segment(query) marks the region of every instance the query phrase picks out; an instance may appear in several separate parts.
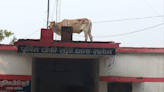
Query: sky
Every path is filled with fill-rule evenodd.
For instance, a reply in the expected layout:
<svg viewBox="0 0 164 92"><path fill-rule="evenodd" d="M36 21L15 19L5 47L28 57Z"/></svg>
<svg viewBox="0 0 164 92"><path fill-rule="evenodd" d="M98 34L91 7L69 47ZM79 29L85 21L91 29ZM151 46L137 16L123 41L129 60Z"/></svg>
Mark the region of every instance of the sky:
<svg viewBox="0 0 164 92"><path fill-rule="evenodd" d="M70 19L87 18L93 22L92 27L92 31L93 41L113 41L117 43L121 43L119 47L164 47L164 25L162 25L146 30L138 32L131 34L116 36L112 37L110 36L115 35L122 34L137 31L144 29L164 23L164 17L157 17L140 19L136 20L117 21L110 21L112 20L117 20L128 19L148 17L164 15L164 4L163 0L61 0L61 15L60 20L66 19ZM6 30L14 32L14 35L19 39L40 39L40 34L41 28L46 28L47 10L47 0L0 0L0 29ZM50 21L54 21L56 18L56 12L54 9L56 0L50 0ZM83 32L80 34L73 34L73 41L84 41L84 34ZM12 37L3 40L0 44L8 44L12 38ZM101 21L109 21L111 22L100 22ZM94 23L98 22L100 23ZM55 36L54 39L55 41Z"/></svg>

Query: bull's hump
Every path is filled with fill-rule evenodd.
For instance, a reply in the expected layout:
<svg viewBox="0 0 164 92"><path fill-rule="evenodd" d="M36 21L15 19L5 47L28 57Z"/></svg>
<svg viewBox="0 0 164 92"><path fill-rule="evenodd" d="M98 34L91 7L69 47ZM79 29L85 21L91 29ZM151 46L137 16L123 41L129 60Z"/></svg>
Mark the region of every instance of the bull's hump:
<svg viewBox="0 0 164 92"><path fill-rule="evenodd" d="M86 20L91 21L89 19L85 18L78 18L80 19L63 19L63 21L69 21L73 20L77 21L78 20L78 21L82 20Z"/></svg>
<svg viewBox="0 0 164 92"><path fill-rule="evenodd" d="M77 24L77 23L81 24L85 23L83 24L87 23L91 23L91 21L89 19L85 18L81 18L79 19L68 19L70 20L66 19L62 19L64 20L60 23L65 23L63 24L67 23L72 24Z"/></svg>

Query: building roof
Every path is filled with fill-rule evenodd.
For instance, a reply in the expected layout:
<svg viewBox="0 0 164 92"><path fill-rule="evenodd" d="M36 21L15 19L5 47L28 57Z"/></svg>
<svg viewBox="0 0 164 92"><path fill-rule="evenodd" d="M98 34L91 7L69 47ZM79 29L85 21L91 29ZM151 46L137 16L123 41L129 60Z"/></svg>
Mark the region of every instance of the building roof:
<svg viewBox="0 0 164 92"><path fill-rule="evenodd" d="M126 52L131 53L135 52L140 53L164 53L164 48L155 48L141 47L118 47L120 48L116 48L116 52ZM17 50L17 47L13 45L10 45L0 44L0 50Z"/></svg>
<svg viewBox="0 0 164 92"><path fill-rule="evenodd" d="M93 41L95 42L80 41L73 41L69 42L65 41L58 41L54 40L50 41L45 41L37 39L38 40L34 39L20 39L16 42L14 42L15 47L16 46L21 45L38 46L49 46L64 47L80 47L84 48L82 47L93 48L119 48L119 44L121 43L116 43L112 41L108 42L97 42Z"/></svg>
<svg viewBox="0 0 164 92"><path fill-rule="evenodd" d="M49 46L70 47L79 47L96 48L115 48L116 50L116 52L126 52L130 53L134 52L143 53L164 53L164 48L148 48L146 47L142 48L134 47L136 48L132 47L119 47L119 44L121 43L116 43L112 41L108 42L94 42L78 41L70 41L72 42L59 41L53 40L53 30L51 29L41 29L41 35L40 39L20 39L16 42L14 42L14 45L1 45L0 43L0 50L15 50L19 49L15 46L21 45L38 46Z"/></svg>
<svg viewBox="0 0 164 92"><path fill-rule="evenodd" d="M164 48L155 48L141 47L120 47L116 49L116 52L136 52L143 53L141 52L146 53L164 53Z"/></svg>
<svg viewBox="0 0 164 92"><path fill-rule="evenodd" d="M0 50L17 50L17 47L12 45L10 45L0 44Z"/></svg>

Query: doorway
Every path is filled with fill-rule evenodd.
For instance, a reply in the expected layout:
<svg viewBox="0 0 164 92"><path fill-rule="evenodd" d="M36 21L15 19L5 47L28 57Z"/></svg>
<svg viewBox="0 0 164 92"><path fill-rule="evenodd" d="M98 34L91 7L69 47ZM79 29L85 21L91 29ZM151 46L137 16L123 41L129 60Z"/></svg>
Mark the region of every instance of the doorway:
<svg viewBox="0 0 164 92"><path fill-rule="evenodd" d="M124 82L108 82L108 92L132 92L132 83Z"/></svg>
<svg viewBox="0 0 164 92"><path fill-rule="evenodd" d="M33 60L32 79L32 92L96 92L98 91L99 73L99 60L97 59L71 59L63 58L65 59L59 58L34 58Z"/></svg>

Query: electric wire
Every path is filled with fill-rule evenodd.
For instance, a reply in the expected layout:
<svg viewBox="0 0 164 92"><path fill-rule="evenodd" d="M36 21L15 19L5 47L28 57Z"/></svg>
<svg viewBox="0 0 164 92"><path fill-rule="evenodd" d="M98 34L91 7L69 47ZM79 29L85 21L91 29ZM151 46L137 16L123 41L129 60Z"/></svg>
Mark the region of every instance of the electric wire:
<svg viewBox="0 0 164 92"><path fill-rule="evenodd" d="M160 17L164 17L164 15L159 15L161 16L154 16L146 17L134 18L125 19L113 20L104 21L94 22L92 23L100 23L109 22L122 21L134 20L141 19L151 18Z"/></svg>
<svg viewBox="0 0 164 92"><path fill-rule="evenodd" d="M113 20L103 21L91 22L94 23L98 23L111 22L122 21L135 20L142 19L153 18L160 17L164 17L164 15L161 15L157 16L153 16L145 17L133 18L125 19ZM88 24L86 23L73 23L76 24Z"/></svg>
<svg viewBox="0 0 164 92"><path fill-rule="evenodd" d="M158 15L161 15L156 11L144 0L142 0L146 5Z"/></svg>
<svg viewBox="0 0 164 92"><path fill-rule="evenodd" d="M106 69L110 70L113 69L115 60L115 56L109 58L110 60L109 59L110 63L107 67L106 59L105 61L104 59L104 62Z"/></svg>
<svg viewBox="0 0 164 92"><path fill-rule="evenodd" d="M112 22L123 21L136 20L142 19L153 18L160 17L164 17L164 15L161 15L157 16L152 16L146 17L134 18L125 19L113 20L103 21L91 22L94 23L99 23ZM73 24L89 24L87 23L72 23ZM66 25L68 25L71 23L68 24Z"/></svg>
<svg viewBox="0 0 164 92"><path fill-rule="evenodd" d="M143 31L153 28L163 25L164 23L160 23L160 24L153 26L143 29L131 32L119 34L106 36L94 36L92 37L98 38L111 37L119 36L131 34ZM84 36L80 36L78 37L82 37ZM74 35L77 36L79 35Z"/></svg>
<svg viewBox="0 0 164 92"><path fill-rule="evenodd" d="M53 20L53 17L55 9L55 4L56 4L55 2L53 11L52 15L51 20Z"/></svg>
<svg viewBox="0 0 164 92"><path fill-rule="evenodd" d="M50 16L52 19L51 13L49 10Z"/></svg>
<svg viewBox="0 0 164 92"><path fill-rule="evenodd" d="M141 19L150 18L159 17L163 17L164 15L160 15L162 16L154 16L148 17L136 18L126 19L114 20L105 21L93 22L94 23L100 23L109 22L122 21L132 20ZM34 32L23 38L26 38L30 36L38 31L40 30L38 30ZM80 37L79 34L78 36ZM75 36L77 36L76 34ZM46 10L46 12L47 12L47 11ZM45 20L44 19L44 21L45 21Z"/></svg>
<svg viewBox="0 0 164 92"><path fill-rule="evenodd" d="M30 34L25 37L24 38L24 39L30 36L39 31L41 30L39 29ZM46 25L42 27L42 28L46 27Z"/></svg>

